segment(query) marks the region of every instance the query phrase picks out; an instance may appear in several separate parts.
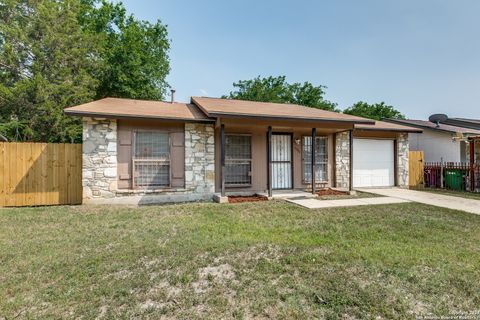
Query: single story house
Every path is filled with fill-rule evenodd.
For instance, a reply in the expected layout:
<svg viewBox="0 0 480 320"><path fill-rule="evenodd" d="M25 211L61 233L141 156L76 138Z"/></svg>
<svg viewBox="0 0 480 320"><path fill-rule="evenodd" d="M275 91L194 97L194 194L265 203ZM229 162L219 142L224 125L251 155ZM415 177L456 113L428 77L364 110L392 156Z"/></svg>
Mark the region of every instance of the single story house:
<svg viewBox="0 0 480 320"><path fill-rule="evenodd" d="M389 119L384 121L416 128L423 129L423 134L415 133L409 133L410 151L424 151L424 162L439 162L443 160L445 162L469 162L469 156L470 150L469 137L480 135L480 130L442 123L435 123L430 121L409 119L407 120Z"/></svg>
<svg viewBox="0 0 480 320"><path fill-rule="evenodd" d="M108 98L65 109L66 115L83 117L83 194L85 202L120 203L152 203L211 199L214 194L219 196L262 193L271 195L278 190L307 190L312 192L321 187L333 187L351 190L356 187L386 187L393 186L408 187L408 133L422 133L421 129L297 105L246 101L192 96L191 103L184 103Z"/></svg>

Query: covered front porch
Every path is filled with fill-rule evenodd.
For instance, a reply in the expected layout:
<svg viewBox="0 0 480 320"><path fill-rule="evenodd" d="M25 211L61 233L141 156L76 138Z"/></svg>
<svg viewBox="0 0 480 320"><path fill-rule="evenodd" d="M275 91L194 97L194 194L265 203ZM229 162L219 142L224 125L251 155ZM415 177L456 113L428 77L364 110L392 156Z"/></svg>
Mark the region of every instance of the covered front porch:
<svg viewBox="0 0 480 320"><path fill-rule="evenodd" d="M346 191L352 191L352 145L354 125L350 122L318 121L297 121L219 118L215 126L216 156L216 192L223 197L231 195L240 195L263 194L269 197L293 196L298 193L314 195L319 188L340 188Z"/></svg>

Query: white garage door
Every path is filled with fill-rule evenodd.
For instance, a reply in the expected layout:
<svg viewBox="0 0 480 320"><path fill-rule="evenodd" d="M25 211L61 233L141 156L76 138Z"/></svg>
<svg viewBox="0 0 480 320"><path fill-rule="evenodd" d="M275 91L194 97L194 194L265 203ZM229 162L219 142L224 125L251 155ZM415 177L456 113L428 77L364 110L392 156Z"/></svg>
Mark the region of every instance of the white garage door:
<svg viewBox="0 0 480 320"><path fill-rule="evenodd" d="M357 139L353 139L353 187L386 187L394 185L394 140Z"/></svg>

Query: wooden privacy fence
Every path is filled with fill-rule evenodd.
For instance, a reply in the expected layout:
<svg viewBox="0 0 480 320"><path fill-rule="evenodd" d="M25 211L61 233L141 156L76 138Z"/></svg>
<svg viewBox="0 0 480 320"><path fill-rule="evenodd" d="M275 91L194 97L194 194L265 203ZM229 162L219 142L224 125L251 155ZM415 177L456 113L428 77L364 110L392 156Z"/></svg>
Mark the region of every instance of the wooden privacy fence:
<svg viewBox="0 0 480 320"><path fill-rule="evenodd" d="M0 206L25 206L71 204L82 204L82 144L21 143L0 143Z"/></svg>
<svg viewBox="0 0 480 320"><path fill-rule="evenodd" d="M424 151L409 151L409 187L416 187L424 185Z"/></svg>

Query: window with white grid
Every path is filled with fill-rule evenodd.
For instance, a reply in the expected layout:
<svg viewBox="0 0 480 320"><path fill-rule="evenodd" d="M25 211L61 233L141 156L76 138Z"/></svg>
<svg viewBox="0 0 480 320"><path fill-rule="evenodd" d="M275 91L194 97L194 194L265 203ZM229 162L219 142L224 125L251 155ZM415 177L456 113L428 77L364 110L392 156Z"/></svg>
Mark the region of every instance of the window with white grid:
<svg viewBox="0 0 480 320"><path fill-rule="evenodd" d="M170 185L170 147L169 134L160 132L148 131L137 131L135 134L134 153L132 161L133 161L133 182L135 188L166 187Z"/></svg>
<svg viewBox="0 0 480 320"><path fill-rule="evenodd" d="M239 135L227 134L225 137L225 184L229 186L246 186L251 185L251 165L252 161L251 142L251 135Z"/></svg>
<svg viewBox="0 0 480 320"><path fill-rule="evenodd" d="M328 154L327 137L316 137L315 152L316 171L315 180L317 182L324 182L328 181ZM312 141L312 136L304 136L302 139L302 148L303 180L304 183L311 183L311 173L312 171L311 167L312 163L311 159Z"/></svg>

